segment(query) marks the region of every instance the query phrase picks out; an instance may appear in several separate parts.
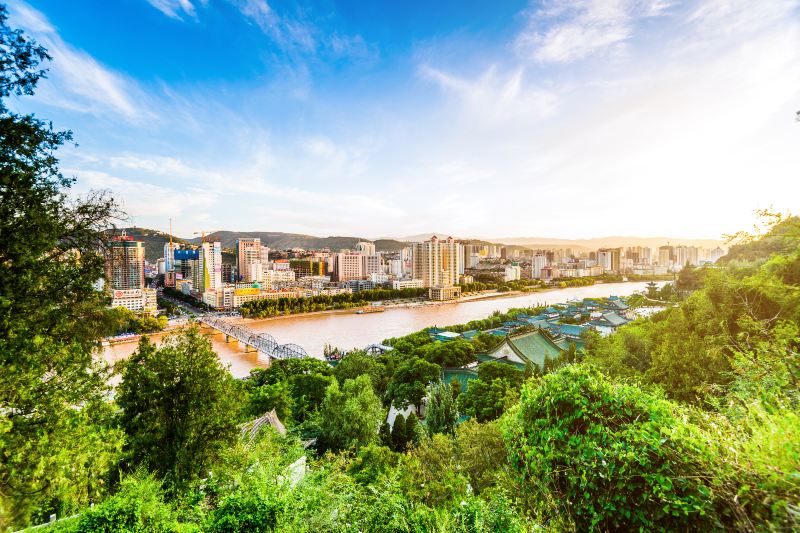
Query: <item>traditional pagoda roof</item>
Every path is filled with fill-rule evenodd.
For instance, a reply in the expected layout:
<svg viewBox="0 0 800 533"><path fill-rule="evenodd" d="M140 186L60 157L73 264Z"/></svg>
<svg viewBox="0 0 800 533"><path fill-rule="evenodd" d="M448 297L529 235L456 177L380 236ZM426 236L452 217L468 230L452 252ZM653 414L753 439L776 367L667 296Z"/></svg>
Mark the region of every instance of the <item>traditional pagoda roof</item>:
<svg viewBox="0 0 800 533"><path fill-rule="evenodd" d="M464 332L460 335L465 339L470 340L480 333L480 331L478 330L470 330L468 331Z"/></svg>
<svg viewBox="0 0 800 533"><path fill-rule="evenodd" d="M583 332L589 328L581 325L567 324L558 324L558 332L562 335L569 337L579 338Z"/></svg>
<svg viewBox="0 0 800 533"><path fill-rule="evenodd" d="M466 391L468 382L478 378L478 374L473 370L462 368L446 368L442 370L442 381L448 384L454 380L458 381L461 386L462 391Z"/></svg>
<svg viewBox="0 0 800 533"><path fill-rule="evenodd" d="M525 367L528 362L543 369L546 358L556 358L563 349L555 344L545 333L537 331L506 337L503 342L491 350L479 355L479 360L505 360L518 366Z"/></svg>

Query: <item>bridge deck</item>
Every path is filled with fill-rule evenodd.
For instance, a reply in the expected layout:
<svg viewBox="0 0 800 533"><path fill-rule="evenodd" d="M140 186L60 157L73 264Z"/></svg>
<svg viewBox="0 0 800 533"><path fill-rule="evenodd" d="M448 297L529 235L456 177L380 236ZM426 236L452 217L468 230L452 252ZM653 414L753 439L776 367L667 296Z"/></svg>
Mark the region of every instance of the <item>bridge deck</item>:
<svg viewBox="0 0 800 533"><path fill-rule="evenodd" d="M212 315L204 315L198 321L229 336L246 345L251 347L264 354L270 357L280 359L309 357L306 351L301 347L295 344L279 344L273 336L268 333L257 333L242 325L233 323L221 317Z"/></svg>

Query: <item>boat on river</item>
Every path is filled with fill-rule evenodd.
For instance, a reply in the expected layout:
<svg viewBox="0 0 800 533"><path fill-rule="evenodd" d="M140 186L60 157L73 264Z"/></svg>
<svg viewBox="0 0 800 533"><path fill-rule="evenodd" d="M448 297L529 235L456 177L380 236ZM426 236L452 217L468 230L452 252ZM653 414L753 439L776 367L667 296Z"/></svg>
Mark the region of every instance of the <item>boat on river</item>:
<svg viewBox="0 0 800 533"><path fill-rule="evenodd" d="M372 305L371 306L367 306L360 308L355 311L356 314L363 314L383 312L385 311L385 307Z"/></svg>

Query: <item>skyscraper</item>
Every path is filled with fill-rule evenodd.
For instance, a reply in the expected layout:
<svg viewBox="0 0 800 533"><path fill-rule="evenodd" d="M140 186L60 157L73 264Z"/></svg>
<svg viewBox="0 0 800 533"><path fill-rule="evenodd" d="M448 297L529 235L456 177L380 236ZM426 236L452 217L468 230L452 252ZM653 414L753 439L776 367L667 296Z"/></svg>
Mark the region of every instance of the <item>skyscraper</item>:
<svg viewBox="0 0 800 533"><path fill-rule="evenodd" d="M110 240L105 262L105 274L106 288L112 298L111 307L124 307L133 311L155 313L157 309L156 290L146 288L144 275L145 251L143 243L135 240L131 237L124 234L120 237L116 237Z"/></svg>
<svg viewBox="0 0 800 533"><path fill-rule="evenodd" d="M123 235L119 237L114 237L109 244L109 249L106 257L105 270L107 287L112 291L142 289L144 285L144 272L145 250L143 242L135 241L133 237Z"/></svg>
<svg viewBox="0 0 800 533"><path fill-rule="evenodd" d="M214 291L222 287L222 263L221 242L203 242L201 245L197 262L197 267L193 273L193 289L199 292Z"/></svg>
<svg viewBox="0 0 800 533"><path fill-rule="evenodd" d="M463 253L460 245L451 236L444 240L440 240L434 235L431 240L412 244L412 278L423 280L424 287L449 286L457 284Z"/></svg>
<svg viewBox="0 0 800 533"><path fill-rule="evenodd" d="M262 260L261 247L260 238L241 238L236 240L236 248L237 266L238 274L244 282L248 282L259 281L262 277L261 272L263 268L261 260Z"/></svg>

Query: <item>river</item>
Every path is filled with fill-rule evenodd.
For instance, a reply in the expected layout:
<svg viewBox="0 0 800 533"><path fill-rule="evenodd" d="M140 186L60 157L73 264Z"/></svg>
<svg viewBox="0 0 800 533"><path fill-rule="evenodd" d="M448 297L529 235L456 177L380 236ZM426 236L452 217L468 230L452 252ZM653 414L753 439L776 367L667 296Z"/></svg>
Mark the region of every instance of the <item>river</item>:
<svg viewBox="0 0 800 533"><path fill-rule="evenodd" d="M447 326L484 318L496 311L504 312L508 309L558 303L590 297L625 296L646 289L646 282L596 284L591 286L570 288L498 298L407 308L388 308L385 312L358 315L353 312L321 313L279 317L269 319L243 321L249 328L259 333L268 332L280 343L294 343L303 347L310 355L321 357L325 343L342 349L361 348L388 338L405 335L432 326ZM213 335L211 341L223 364L229 365L232 374L237 377L246 376L252 368L264 367L267 363L254 352L247 353L236 343L225 343L222 335ZM136 348L136 342L127 342L104 348L103 356L108 362L113 362L130 356Z"/></svg>

